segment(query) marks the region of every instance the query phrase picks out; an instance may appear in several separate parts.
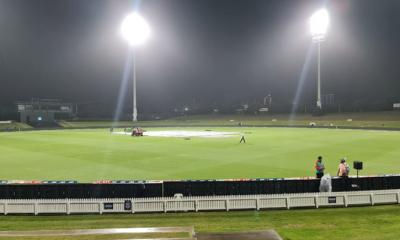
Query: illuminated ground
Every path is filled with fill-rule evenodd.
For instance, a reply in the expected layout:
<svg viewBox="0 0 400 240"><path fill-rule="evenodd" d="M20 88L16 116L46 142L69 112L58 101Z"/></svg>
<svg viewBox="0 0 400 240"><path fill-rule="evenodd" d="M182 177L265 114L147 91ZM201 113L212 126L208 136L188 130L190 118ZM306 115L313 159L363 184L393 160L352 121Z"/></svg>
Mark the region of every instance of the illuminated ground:
<svg viewBox="0 0 400 240"><path fill-rule="evenodd" d="M350 160L364 160L365 168L361 174L400 173L400 149L397 145L400 141L400 132L394 131L345 130L331 129L265 128L231 128L193 128L145 129L149 131L172 130L185 130L234 132L246 133L247 144L239 144L239 136L226 138L207 138L193 137L189 138L143 137L133 137L108 133L109 129L87 130L58 130L50 131L6 132L0 133L0 179L74 180L89 181L104 179L192 179L235 178L256 178L313 176L313 161L319 154L324 156L327 172L335 175L340 157L346 156Z"/></svg>

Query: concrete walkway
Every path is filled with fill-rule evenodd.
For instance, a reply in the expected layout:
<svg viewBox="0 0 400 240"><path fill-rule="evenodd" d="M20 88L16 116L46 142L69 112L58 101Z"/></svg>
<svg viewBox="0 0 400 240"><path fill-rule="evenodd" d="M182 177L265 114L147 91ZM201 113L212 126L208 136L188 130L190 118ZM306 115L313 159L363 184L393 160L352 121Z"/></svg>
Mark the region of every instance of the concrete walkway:
<svg viewBox="0 0 400 240"><path fill-rule="evenodd" d="M224 233L208 234L204 234L198 233L196 236L198 240L282 240L282 238L273 230L270 230L266 231L247 232L237 233Z"/></svg>

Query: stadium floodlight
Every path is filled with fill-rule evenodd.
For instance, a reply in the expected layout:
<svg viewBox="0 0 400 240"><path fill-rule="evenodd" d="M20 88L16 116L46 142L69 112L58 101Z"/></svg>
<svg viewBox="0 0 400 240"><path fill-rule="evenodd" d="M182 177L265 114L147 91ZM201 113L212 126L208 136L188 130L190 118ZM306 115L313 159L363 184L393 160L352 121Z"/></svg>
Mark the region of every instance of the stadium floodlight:
<svg viewBox="0 0 400 240"><path fill-rule="evenodd" d="M310 17L310 31L314 41L320 41L324 39L330 22L329 17L328 11L325 9L321 9L317 11Z"/></svg>
<svg viewBox="0 0 400 240"><path fill-rule="evenodd" d="M121 32L123 36L132 46L136 46L141 45L147 40L150 34L150 28L148 24L145 19L136 12L135 12L125 17L121 25Z"/></svg>
<svg viewBox="0 0 400 240"><path fill-rule="evenodd" d="M310 25L310 30L312 37L313 41L318 44L318 70L317 97L317 106L318 110L322 110L321 94L320 73L320 69L321 47L321 43L325 38L329 25L330 20L329 17L328 11L325 9L321 9L317 11L310 17L309 21Z"/></svg>
<svg viewBox="0 0 400 240"><path fill-rule="evenodd" d="M127 16L123 21L121 25L121 32L123 37L129 42L132 47L135 47L143 44L148 38L150 34L150 28L148 24L145 19L136 12L134 12ZM135 57L133 57L133 114L132 119L135 123L137 120L136 94L136 78Z"/></svg>

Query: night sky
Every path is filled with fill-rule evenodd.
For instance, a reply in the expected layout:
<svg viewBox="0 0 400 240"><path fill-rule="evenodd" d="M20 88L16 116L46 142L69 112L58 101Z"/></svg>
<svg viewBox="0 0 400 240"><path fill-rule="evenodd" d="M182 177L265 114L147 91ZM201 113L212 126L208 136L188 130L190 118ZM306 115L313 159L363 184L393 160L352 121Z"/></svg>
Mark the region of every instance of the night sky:
<svg viewBox="0 0 400 240"><path fill-rule="evenodd" d="M224 104L245 102L271 93L276 102L314 102L316 93L316 51L308 31L308 19L313 12L324 5L330 11L331 23L326 41L322 45L322 93L335 93L337 101L349 104L360 99L371 101L400 101L400 0L336 0L328 1L294 0L144 0L140 1L124 0L0 0L0 103L5 104L34 97L45 98L60 98L66 101L82 103L89 102L99 102L114 107L119 95L127 60L130 56L129 46L121 36L119 31L121 20L136 8L146 18L151 27L152 35L148 42L136 50L138 86L138 109L151 112L193 102L208 104ZM125 107L130 107L132 95L132 84L124 88L126 94ZM300 85L299 99L295 100L296 91ZM303 71L304 83L300 84Z"/></svg>

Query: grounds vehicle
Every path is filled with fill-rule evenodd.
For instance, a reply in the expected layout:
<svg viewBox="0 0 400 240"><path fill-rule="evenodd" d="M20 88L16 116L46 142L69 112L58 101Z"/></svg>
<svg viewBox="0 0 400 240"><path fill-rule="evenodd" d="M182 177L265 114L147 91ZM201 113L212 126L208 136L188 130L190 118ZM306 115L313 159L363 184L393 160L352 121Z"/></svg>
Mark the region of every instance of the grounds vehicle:
<svg viewBox="0 0 400 240"><path fill-rule="evenodd" d="M131 136L143 136L143 134L144 130L142 128L136 127L137 128L133 128Z"/></svg>

